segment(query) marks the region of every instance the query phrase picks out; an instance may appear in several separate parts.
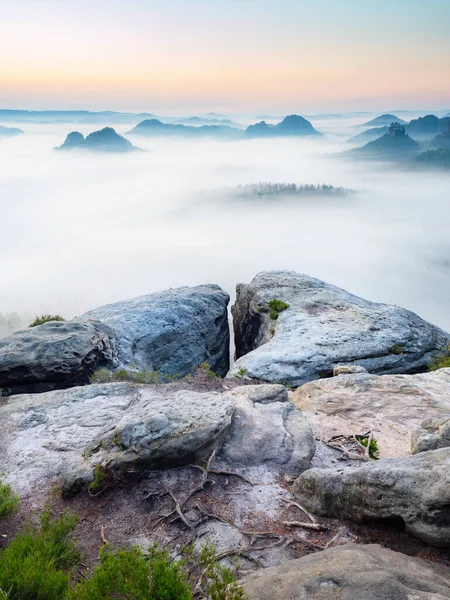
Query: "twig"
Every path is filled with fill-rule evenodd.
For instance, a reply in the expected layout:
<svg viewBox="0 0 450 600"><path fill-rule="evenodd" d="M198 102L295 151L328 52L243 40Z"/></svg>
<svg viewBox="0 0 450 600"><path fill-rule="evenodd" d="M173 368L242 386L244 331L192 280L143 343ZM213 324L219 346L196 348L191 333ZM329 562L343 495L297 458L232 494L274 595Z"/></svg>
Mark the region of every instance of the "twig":
<svg viewBox="0 0 450 600"><path fill-rule="evenodd" d="M162 492L151 492L145 496L142 500L143 501L149 500L150 498L155 497L159 500L162 505L160 498L168 494L168 491L164 491Z"/></svg>
<svg viewBox="0 0 450 600"><path fill-rule="evenodd" d="M296 521L283 521L282 524L288 527L299 527L312 530L320 531L324 531L328 529L328 528L324 526L317 523L307 523Z"/></svg>
<svg viewBox="0 0 450 600"><path fill-rule="evenodd" d="M340 536L340 531L338 531L338 533L325 545L325 549L328 549Z"/></svg>
<svg viewBox="0 0 450 600"><path fill-rule="evenodd" d="M212 474L228 476L233 476L238 478L251 485L254 485L254 483L242 475L238 473L232 471L215 469L208 469L209 473ZM200 469L201 471L205 471L205 468L200 466L201 465L196 465L190 464L189 467Z"/></svg>
<svg viewBox="0 0 450 600"><path fill-rule="evenodd" d="M370 446L372 442L373 438L373 432L371 429L369 436L367 444L367 446L365 449L365 455L369 461L370 457Z"/></svg>
<svg viewBox="0 0 450 600"><path fill-rule="evenodd" d="M182 506L169 488L164 488L171 497L175 505L175 510L182 521L189 529L192 529L192 525L188 522L182 511ZM168 517L172 515L174 511L168 515L166 516ZM182 503L184 504L187 500L186 498L186 501Z"/></svg>
<svg viewBox="0 0 450 600"><path fill-rule="evenodd" d="M107 544L108 543L106 538L105 535L105 529L106 529L104 525L102 524L101 523L100 530L100 537L103 544Z"/></svg>
<svg viewBox="0 0 450 600"><path fill-rule="evenodd" d="M303 507L299 504L288 499L282 497L281 500L286 503L293 506L297 507L300 510L310 519L312 523L317 523L317 521L315 517L311 514Z"/></svg>

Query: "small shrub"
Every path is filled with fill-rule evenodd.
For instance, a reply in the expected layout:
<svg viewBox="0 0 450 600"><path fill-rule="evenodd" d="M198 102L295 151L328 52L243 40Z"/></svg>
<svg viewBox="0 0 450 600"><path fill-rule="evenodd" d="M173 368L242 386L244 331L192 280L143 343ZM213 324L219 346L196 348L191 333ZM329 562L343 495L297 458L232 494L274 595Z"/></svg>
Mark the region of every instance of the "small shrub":
<svg viewBox="0 0 450 600"><path fill-rule="evenodd" d="M404 348L400 345L399 344L395 344L389 349L389 353L395 355L399 355L403 353L404 352Z"/></svg>
<svg viewBox="0 0 450 600"><path fill-rule="evenodd" d="M435 357L431 362L429 366L429 371L434 371L438 369L445 368L450 368L450 345L445 349L443 350L443 354Z"/></svg>
<svg viewBox="0 0 450 600"><path fill-rule="evenodd" d="M125 368L121 368L111 374L111 380L115 382L120 382L129 381L131 380L131 376L130 372L126 369Z"/></svg>
<svg viewBox="0 0 450 600"><path fill-rule="evenodd" d="M238 378L242 378L246 375L247 371L248 370L244 367L240 367L237 373L236 372L236 377Z"/></svg>
<svg viewBox="0 0 450 600"><path fill-rule="evenodd" d="M134 371L123 368L113 372L106 368L100 368L94 372L90 379L90 384L116 382L130 382L138 384L156 384L163 383L168 380L173 380L171 376L163 376L158 372L147 369ZM175 378L178 376L172 376Z"/></svg>
<svg viewBox="0 0 450 600"><path fill-rule="evenodd" d="M61 322L65 321L65 320L62 316L58 315L43 314L45 315L36 316L35 320L29 325L30 328L38 326L48 322L52 322L56 321Z"/></svg>
<svg viewBox="0 0 450 600"><path fill-rule="evenodd" d="M182 562L171 561L168 553L153 546L149 551L147 559L139 548L115 552L106 547L101 554L100 565L95 568L91 578L76 585L68 594L67 600L104 600L108 599L133 600L189 600L193 599L186 576L182 569Z"/></svg>
<svg viewBox="0 0 450 600"><path fill-rule="evenodd" d="M131 372L131 379L134 383L141 384L156 384L163 383L163 378L158 372L149 370L148 368L144 370L135 372Z"/></svg>
<svg viewBox="0 0 450 600"><path fill-rule="evenodd" d="M237 578L237 574L239 570L239 564L236 559L231 567L221 566L216 559L216 547L210 542L208 542L198 551L193 544L187 547L185 551L187 566L193 580L199 580L199 575L202 588L202 596L212 600L245 600L245 596L243 588L238 583Z"/></svg>
<svg viewBox="0 0 450 600"><path fill-rule="evenodd" d="M377 441L375 438L372 438L370 445L369 452L369 457L375 460L379 459L379 449ZM359 436L357 434L356 438L363 446L367 448L368 441L369 441L367 437Z"/></svg>
<svg viewBox="0 0 450 600"><path fill-rule="evenodd" d="M0 475L0 519L5 517L10 514L16 511L19 505L20 501L18 496L14 492L12 488L9 484L3 482L3 479Z"/></svg>
<svg viewBox="0 0 450 600"><path fill-rule="evenodd" d="M108 383L112 381L112 373L109 369L105 368L100 368L95 371L90 377L90 383L93 384L97 384Z"/></svg>
<svg viewBox="0 0 450 600"><path fill-rule="evenodd" d="M93 480L89 485L89 490L94 492L98 490L100 486L101 483L105 477L105 473L101 465L100 464L96 464L94 468L94 473Z"/></svg>
<svg viewBox="0 0 450 600"><path fill-rule="evenodd" d="M52 521L48 508L41 516L39 528L28 524L9 544L0 554L0 588L9 600L62 600L65 596L73 570L79 559L79 553L73 541L72 534L77 521L76 517L67 513Z"/></svg>
<svg viewBox="0 0 450 600"><path fill-rule="evenodd" d="M278 318L280 313L284 311L290 307L290 305L278 299L273 299L268 302L268 306L270 310L269 314L269 318L273 320L279 319Z"/></svg>
<svg viewBox="0 0 450 600"><path fill-rule="evenodd" d="M211 367L207 361L205 361L199 365L197 369L197 373L196 373L198 377L216 377L216 374L212 371Z"/></svg>

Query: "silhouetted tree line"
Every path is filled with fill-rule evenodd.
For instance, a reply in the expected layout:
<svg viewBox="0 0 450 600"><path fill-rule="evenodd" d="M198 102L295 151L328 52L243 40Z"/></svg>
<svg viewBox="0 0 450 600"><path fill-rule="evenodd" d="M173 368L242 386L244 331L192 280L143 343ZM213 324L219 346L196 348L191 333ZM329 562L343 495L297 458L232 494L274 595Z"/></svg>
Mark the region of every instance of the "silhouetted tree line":
<svg viewBox="0 0 450 600"><path fill-rule="evenodd" d="M323 184L306 184L284 183L261 182L254 184L239 185L236 189L237 196L250 196L248 195L263 196L292 195L346 195L350 193L354 193L354 191L343 187L335 187L331 185Z"/></svg>

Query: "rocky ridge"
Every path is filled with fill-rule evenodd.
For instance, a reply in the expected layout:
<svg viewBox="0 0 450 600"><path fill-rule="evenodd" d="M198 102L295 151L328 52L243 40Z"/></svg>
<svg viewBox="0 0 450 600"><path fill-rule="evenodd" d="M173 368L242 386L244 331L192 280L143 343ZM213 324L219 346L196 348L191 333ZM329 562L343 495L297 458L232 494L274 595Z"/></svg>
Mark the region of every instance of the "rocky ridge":
<svg viewBox="0 0 450 600"><path fill-rule="evenodd" d="M68 322L51 322L0 340L0 460L8 480L22 498L18 522L50 500L61 510L68 507L83 516L80 527L90 566L98 559L99 523L114 545L135 544L145 547L157 540L177 555L193 538L210 538L224 555L240 554L244 571L259 569L242 581L250 600L297 598L422 598L450 598L450 584L444 568L406 556L413 553L450 565L450 455L449 428L450 368L426 372L433 359L450 345L450 335L403 308L373 303L306 275L285 271L259 273L249 285L239 284L233 311L237 360L229 371L228 293L213 285L174 289L101 307ZM133 381L87 384L99 366L120 377L132 371L165 374L179 379L170 384L140 384ZM380 460L363 445L376 441ZM376 541L405 554L365 543ZM54 488L62 491L62 497L52 496Z"/></svg>

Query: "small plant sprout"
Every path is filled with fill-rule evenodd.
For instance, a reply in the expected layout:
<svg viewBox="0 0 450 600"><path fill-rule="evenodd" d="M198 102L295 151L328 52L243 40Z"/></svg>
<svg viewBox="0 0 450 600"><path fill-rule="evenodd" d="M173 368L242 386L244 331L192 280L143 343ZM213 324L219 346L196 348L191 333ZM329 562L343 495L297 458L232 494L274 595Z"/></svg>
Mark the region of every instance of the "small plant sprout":
<svg viewBox="0 0 450 600"><path fill-rule="evenodd" d="M279 316L280 313L284 311L290 307L290 305L278 299L273 299L268 302L268 306L270 310L269 314L269 318L273 320L277 320Z"/></svg>
<svg viewBox="0 0 450 600"><path fill-rule="evenodd" d="M394 344L389 350L389 353L395 355L399 355L403 353L404 351L404 347L398 344Z"/></svg>

